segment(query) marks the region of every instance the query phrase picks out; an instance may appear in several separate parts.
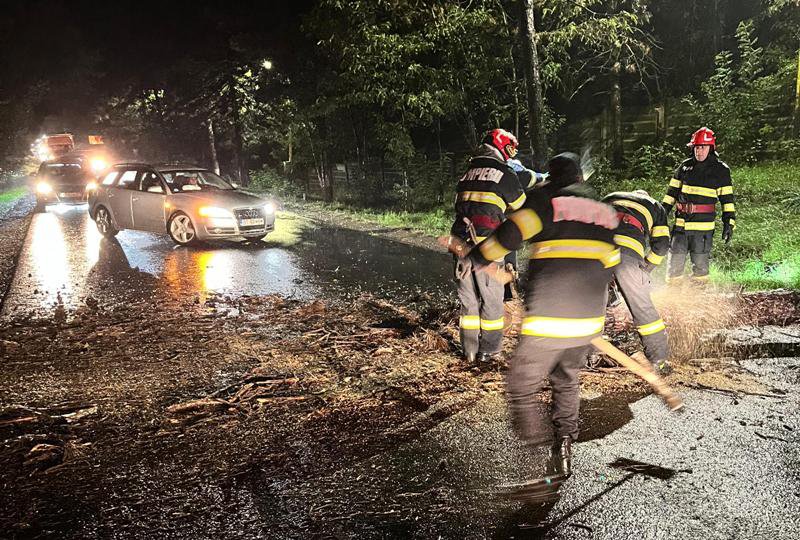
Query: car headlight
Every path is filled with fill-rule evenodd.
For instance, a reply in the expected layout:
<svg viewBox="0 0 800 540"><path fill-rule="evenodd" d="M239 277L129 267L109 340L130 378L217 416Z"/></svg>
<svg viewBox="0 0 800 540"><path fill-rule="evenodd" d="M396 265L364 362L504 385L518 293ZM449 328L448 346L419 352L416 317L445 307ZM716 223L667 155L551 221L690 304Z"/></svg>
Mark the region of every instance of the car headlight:
<svg viewBox="0 0 800 540"><path fill-rule="evenodd" d="M51 192L52 188L49 183L45 182L39 182L36 187L36 191L40 194L47 194Z"/></svg>
<svg viewBox="0 0 800 540"><path fill-rule="evenodd" d="M100 173L108 167L108 163L105 159L101 158L93 158L90 162L90 167L92 171L96 173Z"/></svg>
<svg viewBox="0 0 800 540"><path fill-rule="evenodd" d="M92 191L97 189L97 183L93 181L91 181L87 183L86 188L87 191Z"/></svg>
<svg viewBox="0 0 800 540"><path fill-rule="evenodd" d="M198 212L200 216L204 217L221 218L225 218L234 219L234 216L232 212L226 209L217 207L211 207L205 206L200 208Z"/></svg>
<svg viewBox="0 0 800 540"><path fill-rule="evenodd" d="M270 214L274 214L276 210L276 205L272 202L267 202L263 207L265 213L269 215Z"/></svg>

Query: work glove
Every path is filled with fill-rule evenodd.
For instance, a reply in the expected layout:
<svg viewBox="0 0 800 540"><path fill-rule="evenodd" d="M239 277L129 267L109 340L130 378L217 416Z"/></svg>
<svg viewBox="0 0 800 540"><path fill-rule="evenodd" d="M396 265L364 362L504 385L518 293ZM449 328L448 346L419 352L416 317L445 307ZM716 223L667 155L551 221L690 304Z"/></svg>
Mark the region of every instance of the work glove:
<svg viewBox="0 0 800 540"><path fill-rule="evenodd" d="M728 222L723 224L722 238L725 243L729 243L732 237L733 233L733 226Z"/></svg>

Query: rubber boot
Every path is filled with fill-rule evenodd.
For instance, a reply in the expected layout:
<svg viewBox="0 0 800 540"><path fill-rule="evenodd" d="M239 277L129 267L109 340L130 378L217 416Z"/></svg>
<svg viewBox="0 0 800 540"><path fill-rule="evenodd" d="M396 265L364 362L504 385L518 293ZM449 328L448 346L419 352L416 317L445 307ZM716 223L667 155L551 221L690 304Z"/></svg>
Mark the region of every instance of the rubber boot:
<svg viewBox="0 0 800 540"><path fill-rule="evenodd" d="M572 439L569 437L562 437L555 442L551 449L551 462L552 470L558 475L562 475L568 478L571 474L571 451Z"/></svg>

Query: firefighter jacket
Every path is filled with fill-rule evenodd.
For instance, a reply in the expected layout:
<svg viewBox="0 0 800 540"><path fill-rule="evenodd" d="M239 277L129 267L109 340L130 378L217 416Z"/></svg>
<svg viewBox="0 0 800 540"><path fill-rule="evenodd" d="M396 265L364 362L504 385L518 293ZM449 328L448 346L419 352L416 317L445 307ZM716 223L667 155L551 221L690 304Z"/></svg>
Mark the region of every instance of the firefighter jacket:
<svg viewBox="0 0 800 540"><path fill-rule="evenodd" d="M667 214L663 206L644 192L615 192L606 196L602 201L612 205L617 212L620 222L613 240L617 245L654 265L661 264L669 249L670 237L667 221Z"/></svg>
<svg viewBox="0 0 800 540"><path fill-rule="evenodd" d="M494 147L484 143L479 149L475 157L471 159L469 168L458 183L455 205L456 218L450 233L470 242L471 237L465 217L473 225L478 243L490 234L504 221L506 212L516 210L524 203L526 196L515 171L506 162Z"/></svg>
<svg viewBox="0 0 800 540"><path fill-rule="evenodd" d="M733 189L729 166L718 159L715 152L711 152L704 161L698 162L693 158L688 159L680 164L670 182L663 204L668 215L675 206L676 216L673 232L695 232L706 233L715 229L716 205L718 199L722 207L722 221L735 228L735 210Z"/></svg>
<svg viewBox="0 0 800 540"><path fill-rule="evenodd" d="M612 277L612 268L620 262L620 251L614 243L614 236L618 223L617 213L610 205L577 195L568 188L552 190L546 187L530 192L524 206L519 210L510 214L507 219L493 234L471 251L469 256L475 265L482 266L503 256L510 251L518 249L525 240L531 241L525 316L521 330L522 335L535 338L538 345L550 349L561 349L585 345L603 332L606 308L607 287Z"/></svg>

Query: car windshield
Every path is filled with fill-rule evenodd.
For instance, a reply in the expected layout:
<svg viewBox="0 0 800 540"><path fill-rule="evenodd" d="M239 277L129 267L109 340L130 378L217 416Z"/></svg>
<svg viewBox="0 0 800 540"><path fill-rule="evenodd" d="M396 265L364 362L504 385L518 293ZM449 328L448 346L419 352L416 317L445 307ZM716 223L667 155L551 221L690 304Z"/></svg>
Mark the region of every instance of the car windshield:
<svg viewBox="0 0 800 540"><path fill-rule="evenodd" d="M42 167L40 171L40 175L50 177L73 178L83 177L83 172L81 167L79 164L69 163L60 163L56 164L48 164Z"/></svg>
<svg viewBox="0 0 800 540"><path fill-rule="evenodd" d="M174 170L172 171L163 171L162 174L166 181L170 189L174 193L200 191L232 190L235 188L213 172L201 170Z"/></svg>

